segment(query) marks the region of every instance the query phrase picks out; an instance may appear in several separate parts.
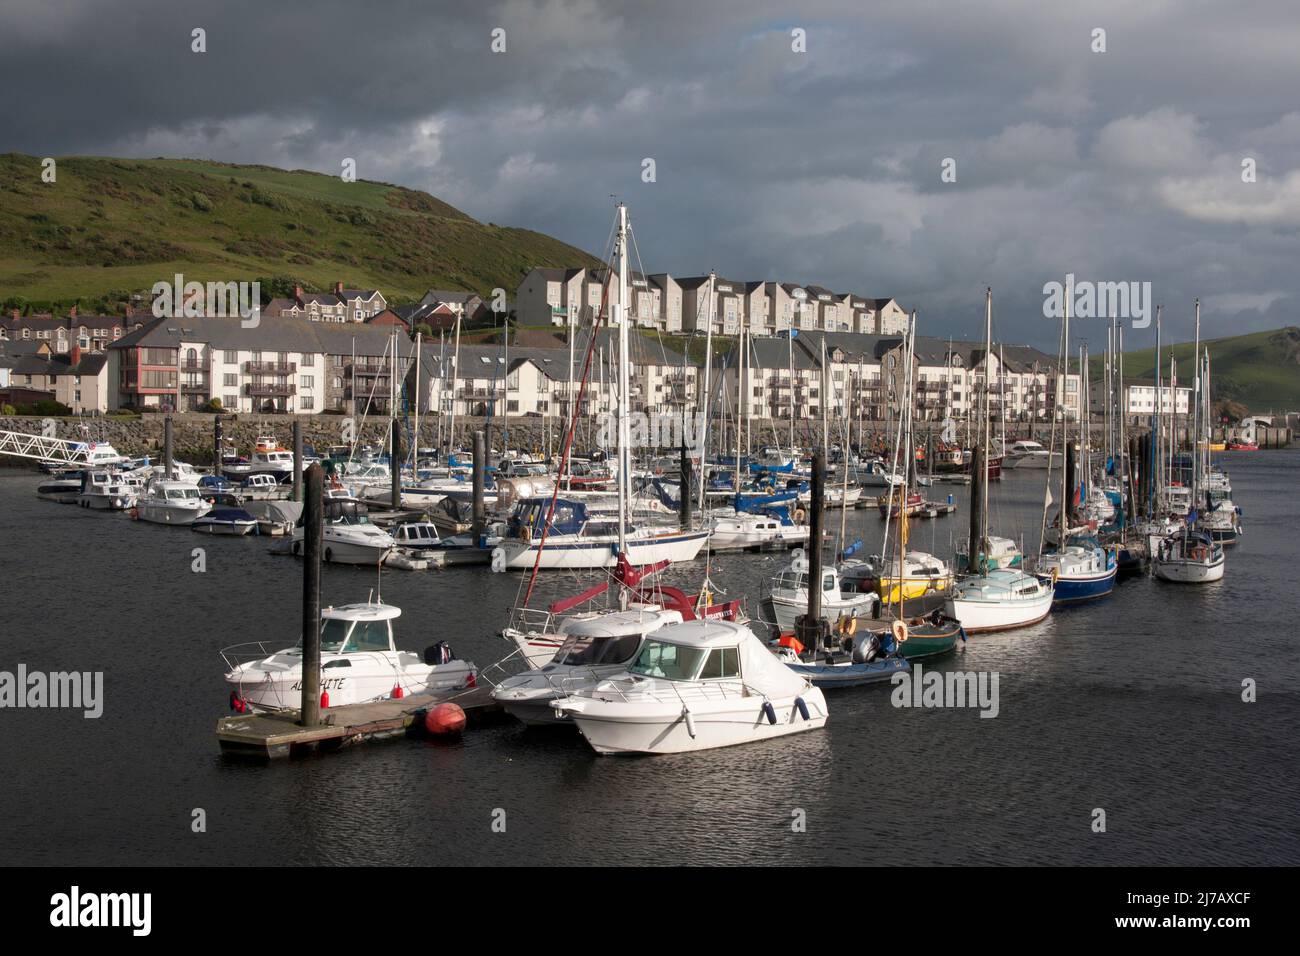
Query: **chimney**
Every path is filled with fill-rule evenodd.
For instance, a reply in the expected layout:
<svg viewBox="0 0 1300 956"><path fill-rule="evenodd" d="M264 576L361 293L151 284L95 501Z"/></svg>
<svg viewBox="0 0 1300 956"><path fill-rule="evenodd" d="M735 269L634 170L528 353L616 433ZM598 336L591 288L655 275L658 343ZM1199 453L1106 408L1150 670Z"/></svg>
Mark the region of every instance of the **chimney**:
<svg viewBox="0 0 1300 956"><path fill-rule="evenodd" d="M303 289L300 284L296 284L294 288L294 295L295 299L301 301L303 294Z"/></svg>
<svg viewBox="0 0 1300 956"><path fill-rule="evenodd" d="M76 304L70 308L69 313L69 318L74 319L77 317L77 309Z"/></svg>
<svg viewBox="0 0 1300 956"><path fill-rule="evenodd" d="M343 282L338 280L335 284L334 293L337 295L341 296L343 291Z"/></svg>
<svg viewBox="0 0 1300 956"><path fill-rule="evenodd" d="M70 366L75 367L79 364L81 356L81 349L79 344L74 344L71 349L70 358Z"/></svg>
<svg viewBox="0 0 1300 956"><path fill-rule="evenodd" d="M125 316L129 318L133 317L134 313L134 307L128 302L125 307Z"/></svg>

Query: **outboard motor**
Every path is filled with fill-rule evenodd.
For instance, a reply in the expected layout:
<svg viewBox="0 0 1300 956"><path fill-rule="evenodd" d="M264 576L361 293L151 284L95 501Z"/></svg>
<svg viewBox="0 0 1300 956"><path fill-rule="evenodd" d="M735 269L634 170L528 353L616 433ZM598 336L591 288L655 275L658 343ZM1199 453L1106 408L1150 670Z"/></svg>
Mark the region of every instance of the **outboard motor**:
<svg viewBox="0 0 1300 956"><path fill-rule="evenodd" d="M435 666L449 663L455 658L448 642L440 641L427 647L424 652L424 662L428 665Z"/></svg>
<svg viewBox="0 0 1300 956"><path fill-rule="evenodd" d="M862 633L854 637L852 649L852 661L856 664L866 664L877 658L880 652L880 642L878 637L871 633Z"/></svg>

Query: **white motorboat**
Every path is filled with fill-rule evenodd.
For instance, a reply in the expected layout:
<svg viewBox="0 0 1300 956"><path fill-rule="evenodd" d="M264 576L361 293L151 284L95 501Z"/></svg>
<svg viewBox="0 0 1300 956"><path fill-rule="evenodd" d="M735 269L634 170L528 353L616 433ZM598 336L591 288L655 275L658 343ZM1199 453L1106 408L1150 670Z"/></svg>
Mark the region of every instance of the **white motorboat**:
<svg viewBox="0 0 1300 956"><path fill-rule="evenodd" d="M428 647L422 656L396 649L392 622L402 613L398 607L381 603L361 603L323 609L321 616L321 691L328 695L328 706L359 703L426 692L448 691L475 685L477 671L471 662L456 659L444 641ZM221 654L228 667L225 679L231 689L231 703L259 710L299 708L302 689L302 643L269 654L263 641L226 648Z"/></svg>
<svg viewBox="0 0 1300 956"><path fill-rule="evenodd" d="M1024 572L1013 569L994 569L985 574L970 577L958 582L945 604L945 614L959 621L967 634L1017 628L1037 623L1050 614L1054 593L1052 585Z"/></svg>
<svg viewBox="0 0 1300 956"><path fill-rule="evenodd" d="M850 485L849 487L827 483L823 489L823 499L825 508L852 508L856 506L862 494L862 487ZM798 500L801 505L806 508L811 508L811 489L800 493Z"/></svg>
<svg viewBox="0 0 1300 956"><path fill-rule="evenodd" d="M738 550L777 547L791 548L808 544L810 531L807 525L800 525L776 516L741 512L730 515L719 515L713 519L709 545L712 550Z"/></svg>
<svg viewBox="0 0 1300 956"><path fill-rule="evenodd" d="M1002 468L1046 469L1050 465L1054 468L1060 467L1064 459L1061 452L1050 452L1038 442L1030 440L1016 441L1005 452L1002 459Z"/></svg>
<svg viewBox="0 0 1300 956"><path fill-rule="evenodd" d="M899 487L906 485L906 477L894 471L880 458L875 458L868 461L851 473L851 478L864 487Z"/></svg>
<svg viewBox="0 0 1300 956"><path fill-rule="evenodd" d="M1200 514L1196 524L1198 530L1208 533L1213 540L1223 545L1234 544L1241 532L1240 517L1240 510L1227 496L1218 498L1212 509Z"/></svg>
<svg viewBox="0 0 1300 956"><path fill-rule="evenodd" d="M1157 578L1174 583L1207 583L1221 580L1225 574L1226 560L1223 547L1205 532L1185 529L1162 541L1152 557L1152 568Z"/></svg>
<svg viewBox="0 0 1300 956"><path fill-rule="evenodd" d="M346 564L364 564L377 565L395 548L395 541L390 535L370 522L369 516L356 500L349 498L328 498L322 502L323 512L322 556L326 562ZM290 549L294 555L302 554L305 528L298 526L294 531Z"/></svg>
<svg viewBox="0 0 1300 956"><path fill-rule="evenodd" d="M1190 513L1192 502L1192 489L1185 485L1169 485L1164 490L1163 498L1166 510L1174 516L1185 517Z"/></svg>
<svg viewBox="0 0 1300 956"><path fill-rule="evenodd" d="M507 536L492 554L493 571L530 570L536 565L544 569L562 568L574 569L614 567L617 563L620 533L617 520L590 514L586 504L573 498L558 498L543 547L542 534L551 505L551 498L528 498L518 502L510 520ZM665 561L678 562L694 560L709 537L709 531L683 531L668 527L662 528L643 526L626 528L625 537L628 560L634 566L639 567Z"/></svg>
<svg viewBox="0 0 1300 956"><path fill-rule="evenodd" d="M798 618L807 613L809 594L809 570L807 557L800 551L795 554L793 560L771 580L766 599L770 602L775 621L780 631L785 632L793 629ZM821 619L834 626L841 618L850 618L871 613L873 605L879 602L879 596L872 591L856 592L842 589L838 570L832 565L821 570Z"/></svg>
<svg viewBox="0 0 1300 956"><path fill-rule="evenodd" d="M80 507L96 510L115 510L120 511L129 509L136 503L136 492L126 484L120 476L113 472L102 470L87 470L83 476L81 488L75 500Z"/></svg>
<svg viewBox="0 0 1300 956"><path fill-rule="evenodd" d="M556 712L551 706L554 701L590 686L625 669L632 662L645 636L671 624L682 624L683 613L655 605L637 604L625 610L610 612L586 612L568 617L552 632L522 631L508 627L505 632L516 644L531 667L528 671L506 678L492 691L492 696L510 714L529 725L570 724L569 718Z"/></svg>
<svg viewBox="0 0 1300 956"><path fill-rule="evenodd" d="M553 702L557 714L572 719L588 743L600 754L658 754L691 752L758 741L823 727L829 715L822 691L781 663L744 624L710 619L671 625L647 636L634 661L623 671Z"/></svg>
<svg viewBox="0 0 1300 956"><path fill-rule="evenodd" d="M92 442L78 443L72 446L72 451L88 468L119 468L128 464L130 459L122 455L108 442Z"/></svg>
<svg viewBox="0 0 1300 956"><path fill-rule="evenodd" d="M138 519L152 523L187 526L212 510L212 505L204 499L198 485L193 481L155 478L148 485L145 491L137 500L135 514Z"/></svg>

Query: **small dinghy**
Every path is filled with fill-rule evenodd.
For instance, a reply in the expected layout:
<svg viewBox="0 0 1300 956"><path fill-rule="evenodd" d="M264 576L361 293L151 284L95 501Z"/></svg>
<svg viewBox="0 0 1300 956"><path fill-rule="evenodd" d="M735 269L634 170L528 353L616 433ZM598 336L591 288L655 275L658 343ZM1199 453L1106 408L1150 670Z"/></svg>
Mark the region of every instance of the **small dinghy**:
<svg viewBox="0 0 1300 956"><path fill-rule="evenodd" d="M866 684L890 681L895 673L910 671L909 661L898 653L898 645L888 630L878 634L865 631L858 632L854 618L854 623L841 626L837 635L827 635L827 648L807 648L792 634L784 634L773 643L773 650L777 658L795 673L806 678L816 686L825 689L860 686Z"/></svg>
<svg viewBox="0 0 1300 956"><path fill-rule="evenodd" d="M194 531L201 533L240 536L252 533L258 528L258 520L247 511L238 507L217 507L193 521L191 526Z"/></svg>

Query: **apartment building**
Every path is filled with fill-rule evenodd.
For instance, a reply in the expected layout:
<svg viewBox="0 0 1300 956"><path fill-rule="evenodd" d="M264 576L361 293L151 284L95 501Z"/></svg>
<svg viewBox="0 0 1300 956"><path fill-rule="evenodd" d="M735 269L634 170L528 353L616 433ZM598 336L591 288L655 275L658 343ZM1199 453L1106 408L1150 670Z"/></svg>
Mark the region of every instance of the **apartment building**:
<svg viewBox="0 0 1300 956"><path fill-rule="evenodd" d="M680 333L683 329L683 296L681 286L677 280L665 273L652 274L647 277L651 285L658 290L659 313L657 325L664 331L671 333Z"/></svg>

